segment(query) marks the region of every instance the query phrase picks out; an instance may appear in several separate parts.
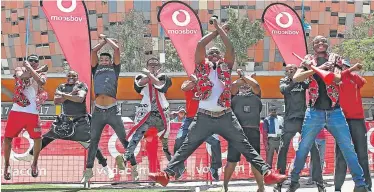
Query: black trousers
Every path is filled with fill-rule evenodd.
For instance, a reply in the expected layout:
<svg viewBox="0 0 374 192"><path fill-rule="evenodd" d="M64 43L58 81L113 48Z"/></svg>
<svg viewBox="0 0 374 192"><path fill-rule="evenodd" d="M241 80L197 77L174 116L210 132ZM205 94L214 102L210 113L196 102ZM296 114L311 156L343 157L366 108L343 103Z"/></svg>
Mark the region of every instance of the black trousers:
<svg viewBox="0 0 374 192"><path fill-rule="evenodd" d="M176 172L180 172L179 168L184 162L206 139L213 134L218 134L224 138L232 145L242 154L243 154L247 161L251 163L257 170L264 174L271 168L266 163L253 147L249 143L238 120L233 112L229 112L219 117L213 117L209 115L202 113L198 112L196 120L196 125L190 129L188 134L181 147L177 151L171 160L168 164L165 170L169 175L173 176Z"/></svg>
<svg viewBox="0 0 374 192"><path fill-rule="evenodd" d="M102 153L100 149L97 149L96 157L98 160L99 164L100 164L104 167L108 166L107 165L107 160ZM53 141L56 139L45 137L43 137L42 141L42 145L41 150L42 150L47 146ZM89 145L89 143L82 142L78 142L85 148L87 148ZM33 149L28 153L31 155L33 155Z"/></svg>
<svg viewBox="0 0 374 192"><path fill-rule="evenodd" d="M354 147L357 154L359 163L363 170L364 174L365 181L369 189L373 188L372 187L372 182L370 174L368 158L367 135L366 136L367 131L364 119L346 119L349 127ZM335 145L335 171L334 182L336 191L340 191L345 179L347 171L347 165L342 153L338 145Z"/></svg>

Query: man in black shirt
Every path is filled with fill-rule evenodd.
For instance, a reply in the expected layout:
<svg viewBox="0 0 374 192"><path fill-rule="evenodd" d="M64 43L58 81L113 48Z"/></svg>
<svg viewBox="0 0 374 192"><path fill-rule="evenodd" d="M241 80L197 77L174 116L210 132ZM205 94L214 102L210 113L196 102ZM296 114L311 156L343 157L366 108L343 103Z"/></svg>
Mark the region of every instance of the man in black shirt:
<svg viewBox="0 0 374 192"><path fill-rule="evenodd" d="M262 110L261 94L261 90L259 85L254 78L255 74L253 74L250 76L245 76L243 71L239 68L237 72L240 77L241 78L234 82L231 89L232 99L232 103L231 107L239 122L243 129L243 131L249 142L257 152L260 155L260 131L259 127L260 123L260 114ZM224 179L223 190L226 191L228 190L228 183L235 169L236 165L240 160L241 153L234 148L229 141L228 148L227 163L225 167L224 174ZM251 165L251 169L255 177L259 192L265 192L263 177L259 171L252 166Z"/></svg>
<svg viewBox="0 0 374 192"><path fill-rule="evenodd" d="M43 136L42 143L42 149L44 148L56 139L60 139L74 141L78 141L81 145L87 149L89 147L90 139L90 117L86 110L86 97L88 89L86 84L78 80L78 74L74 71L69 71L67 77L67 82L59 85L55 92L54 101L55 104L61 104L62 106L63 113L57 117L53 123L50 131ZM113 179L114 175L111 169L107 166L107 161L100 150L101 149L97 149L96 157L100 163L103 167L105 174L107 174L109 179ZM18 157L17 160L30 161L33 159L33 150L31 150L28 155L22 157Z"/></svg>
<svg viewBox="0 0 374 192"><path fill-rule="evenodd" d="M304 166L306 158L315 141L316 135L326 126L327 130L332 134L341 150L346 161L355 184L354 192L364 192L368 191L366 187L365 179L363 177L363 171L359 163L352 141L351 135L345 118L339 104L339 90L338 83L341 79L340 75L342 60L340 56L333 53L327 53L328 46L326 37L321 36L316 36L313 41L314 55L307 55L301 64L302 67L298 69L293 77L293 82L301 82L308 79L309 83L309 107L306 111L301 134L301 139L298 150L296 154L294 165L291 175L291 183L287 192L294 192L300 187L299 180L299 175ZM322 70L326 70L334 75L334 81L327 85L324 79L313 71L311 65L318 67Z"/></svg>
<svg viewBox="0 0 374 192"><path fill-rule="evenodd" d="M126 138L126 134L123 122L121 118L121 113L117 105L116 95L121 64L120 63L120 49L115 39L108 38L101 33L100 38L101 42L92 49L91 58L92 73L94 82L95 100L95 107L92 114L91 131L91 145L88 151L88 154L86 168L81 182L86 183L93 177L93 173L92 169L94 165L94 160L102 132L105 126L109 124L114 130L123 147L126 148L128 144ZM98 59L98 52L107 42L114 51L114 58L108 53L101 53Z"/></svg>

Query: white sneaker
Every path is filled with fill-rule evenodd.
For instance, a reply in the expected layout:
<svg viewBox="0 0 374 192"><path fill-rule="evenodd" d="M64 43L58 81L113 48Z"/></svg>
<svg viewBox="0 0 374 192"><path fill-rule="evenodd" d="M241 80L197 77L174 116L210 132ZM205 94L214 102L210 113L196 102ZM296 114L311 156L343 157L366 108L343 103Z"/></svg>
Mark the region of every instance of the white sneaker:
<svg viewBox="0 0 374 192"><path fill-rule="evenodd" d="M81 180L81 183L86 183L93 177L93 173L92 168L88 168L83 172L83 176Z"/></svg>
<svg viewBox="0 0 374 192"><path fill-rule="evenodd" d="M137 165L133 165L135 166L132 166L131 174L132 178L134 181L138 181L139 179L139 175L137 167Z"/></svg>
<svg viewBox="0 0 374 192"><path fill-rule="evenodd" d="M34 158L33 155L32 155L28 153L27 155L23 156L17 156L19 157L15 156L14 157L14 158L20 161L22 161L31 162L33 159Z"/></svg>
<svg viewBox="0 0 374 192"><path fill-rule="evenodd" d="M113 170L110 168L109 168L108 164L106 167L103 167L104 172L108 177L109 180L113 180L114 176Z"/></svg>

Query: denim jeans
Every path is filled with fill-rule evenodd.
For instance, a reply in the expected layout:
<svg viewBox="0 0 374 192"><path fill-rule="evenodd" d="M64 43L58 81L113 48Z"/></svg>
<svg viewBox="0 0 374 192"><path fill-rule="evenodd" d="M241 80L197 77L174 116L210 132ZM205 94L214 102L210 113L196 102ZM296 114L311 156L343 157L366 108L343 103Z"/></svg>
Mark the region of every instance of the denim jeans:
<svg viewBox="0 0 374 192"><path fill-rule="evenodd" d="M326 144L326 140L324 139L316 139L315 142L318 152L319 152L320 164L322 172L323 172L324 166L325 154ZM313 169L313 163L312 163L314 158L316 158L312 156L315 156L314 153L311 152L311 161L309 171L311 179L313 176L313 171L316 171L314 170ZM313 151L313 148L312 149Z"/></svg>
<svg viewBox="0 0 374 192"><path fill-rule="evenodd" d="M351 136L346 120L342 111L340 107L332 110L318 110L314 108L308 108L306 111L303 125L301 135L301 139L298 150L297 149L295 160L294 167L291 174L291 182L298 182L300 177L299 175L304 166L306 158L314 143L317 135L325 127L332 134L341 150L350 170L351 174L356 186L366 186L365 181L363 177L363 170L359 163L358 158L353 146Z"/></svg>
<svg viewBox="0 0 374 192"><path fill-rule="evenodd" d="M212 157L212 159L211 168L216 169L218 169L222 167L222 162L221 147L220 142L217 136L212 135L208 137L205 141L209 144L211 145ZM177 135L174 147L174 155L178 149L182 146L183 142L187 136L188 132L190 126L195 126L196 124L197 123L193 123L194 118L188 118L188 117L184 119L180 128ZM184 168L183 164L182 164L180 169L178 170L183 170Z"/></svg>

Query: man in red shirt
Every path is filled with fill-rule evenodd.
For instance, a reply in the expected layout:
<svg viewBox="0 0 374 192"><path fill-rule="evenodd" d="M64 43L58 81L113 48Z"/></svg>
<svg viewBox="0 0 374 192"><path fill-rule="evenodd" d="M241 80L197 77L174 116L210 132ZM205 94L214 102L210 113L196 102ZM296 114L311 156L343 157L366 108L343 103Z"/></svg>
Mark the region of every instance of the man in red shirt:
<svg viewBox="0 0 374 192"><path fill-rule="evenodd" d="M193 75L191 75L189 80L184 81L181 88L185 93L186 103L186 111L187 111L185 119L184 119L177 135L174 147L174 155L177 150L181 147L187 135L190 126L195 126L196 123L192 123L197 112L199 104L199 100L194 99L196 91L196 77ZM214 134L215 135L209 136L206 140L206 142L211 145L212 157L212 161L210 170L212 177L217 181L219 180L218 169L222 167L221 145L219 140L218 135ZM185 170L184 164L182 163L179 174L177 171L175 178L177 179L181 178L182 175Z"/></svg>
<svg viewBox="0 0 374 192"><path fill-rule="evenodd" d="M339 87L340 95L339 93L339 98L342 109L349 127L352 139L353 144L358 157L359 164L360 164L364 172L365 181L370 192L372 185L369 168L368 159L367 134L366 136L367 130L365 124L364 115L364 111L362 105L362 100L360 90L366 82L364 78L352 72L355 71L359 71L362 67L362 65L357 63L352 68L347 60L343 60L343 71L341 74L341 83ZM347 170L347 166L346 162L338 145L336 145L335 172L334 182L335 184L335 191L340 191L345 179L345 177Z"/></svg>

